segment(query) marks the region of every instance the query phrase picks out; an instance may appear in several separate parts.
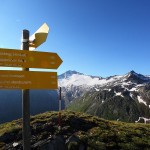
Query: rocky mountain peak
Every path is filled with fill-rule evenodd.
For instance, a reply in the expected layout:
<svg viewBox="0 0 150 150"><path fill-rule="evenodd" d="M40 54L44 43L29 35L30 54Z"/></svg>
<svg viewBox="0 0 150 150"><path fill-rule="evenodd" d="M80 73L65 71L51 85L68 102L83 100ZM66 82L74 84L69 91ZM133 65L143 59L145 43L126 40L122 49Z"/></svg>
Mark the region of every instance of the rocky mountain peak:
<svg viewBox="0 0 150 150"><path fill-rule="evenodd" d="M59 74L59 79L64 79L68 78L74 74L76 74L83 75L83 74L76 71L69 70L64 73L60 75Z"/></svg>
<svg viewBox="0 0 150 150"><path fill-rule="evenodd" d="M141 84L146 82L150 82L150 78L141 74L139 74L132 70L133 71L131 71L125 76L127 81L130 81L134 83Z"/></svg>
<svg viewBox="0 0 150 150"><path fill-rule="evenodd" d="M127 74L133 75L137 75L137 73L133 70L132 70Z"/></svg>

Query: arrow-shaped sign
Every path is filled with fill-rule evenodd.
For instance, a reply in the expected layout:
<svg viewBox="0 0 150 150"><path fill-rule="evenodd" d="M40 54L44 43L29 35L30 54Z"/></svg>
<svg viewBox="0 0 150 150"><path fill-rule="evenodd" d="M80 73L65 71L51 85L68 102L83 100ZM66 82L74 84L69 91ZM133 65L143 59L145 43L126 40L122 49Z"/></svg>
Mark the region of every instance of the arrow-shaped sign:
<svg viewBox="0 0 150 150"><path fill-rule="evenodd" d="M49 31L49 28L47 24L45 22L30 38L29 37L30 41L30 45L29 46L34 49L36 48L46 41L47 36Z"/></svg>
<svg viewBox="0 0 150 150"><path fill-rule="evenodd" d="M10 71L0 70L0 89L58 89L57 77L57 73L55 72L44 72L26 71Z"/></svg>
<svg viewBox="0 0 150 150"><path fill-rule="evenodd" d="M53 69L57 69L60 65L62 62L61 58L56 54L58 53L44 52L30 51L24 50L20 50L8 49L0 48L0 66L15 67L32 68L38 68Z"/></svg>

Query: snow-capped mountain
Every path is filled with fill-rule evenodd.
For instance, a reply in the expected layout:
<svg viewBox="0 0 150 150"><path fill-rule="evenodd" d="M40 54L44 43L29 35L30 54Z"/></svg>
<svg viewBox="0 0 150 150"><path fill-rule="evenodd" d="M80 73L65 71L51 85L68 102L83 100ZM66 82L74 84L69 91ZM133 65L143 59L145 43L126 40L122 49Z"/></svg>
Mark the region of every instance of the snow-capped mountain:
<svg viewBox="0 0 150 150"><path fill-rule="evenodd" d="M99 77L97 76L93 76L85 75L82 73L81 73L74 71L67 71L67 72L59 76L59 86L63 87L80 86L91 87L99 85L99 86L103 86L113 84L117 84L130 85L132 83L137 84L141 84L145 83L150 82L150 78L149 76L145 76L137 73L133 71L131 71L128 73L124 75L116 76L118 75L108 77L106 78Z"/></svg>
<svg viewBox="0 0 150 150"><path fill-rule="evenodd" d="M93 86L100 82L101 77L91 76L85 75L81 73L74 71L68 71L63 74L59 76L59 86L64 87L68 87L73 85L74 86L82 86L80 85L85 86Z"/></svg>
<svg viewBox="0 0 150 150"><path fill-rule="evenodd" d="M83 74L76 71L72 71L70 70L66 72L60 75L59 74L59 79L65 79L70 77L75 74L82 75L83 75Z"/></svg>
<svg viewBox="0 0 150 150"><path fill-rule="evenodd" d="M63 74L63 77L59 78L59 84L62 88L62 93L64 101L65 99L66 106L73 102L73 103L72 105L77 105L76 109L82 110L91 114L98 115L107 119L113 119L117 117L119 118L118 113L119 111L121 114L120 109L125 109L125 111L123 117L128 116L131 118L121 120L133 121L134 119L138 119L138 117L142 116L146 117L150 117L150 76L146 76L141 74L139 74L133 71L126 73L128 74L111 76L106 78L89 76L75 71L70 71ZM113 114L114 109L116 111L116 115L115 117L110 115L111 117L107 117L108 113L104 112L109 108L110 114ZM74 104L74 103L77 103L81 106ZM109 105L113 106L114 107L109 107ZM122 108L122 104L124 107L126 108ZM103 109L103 113L101 112Z"/></svg>
<svg viewBox="0 0 150 150"><path fill-rule="evenodd" d="M80 97L81 96L87 91L89 90L96 85L99 80L103 78L102 77L94 76L85 75L82 73L80 73L76 71L70 71L70 70L66 72L60 75L59 74L58 80L59 86L62 87L62 92L63 98L65 101L66 106L75 99Z"/></svg>
<svg viewBox="0 0 150 150"><path fill-rule="evenodd" d="M68 71L58 77L59 86L63 88L62 92L63 90L64 100L65 98L67 103L71 101L83 95L86 91L90 90L95 91L93 90L98 91L101 89L108 89L114 86L120 85L121 87L131 91L136 91L140 88L138 87L146 86L144 85L150 83L150 76L145 76L137 73L133 71L131 71L128 73L124 75L118 75L112 76L105 78L100 77L96 76L85 75L82 73L81 73L74 71Z"/></svg>

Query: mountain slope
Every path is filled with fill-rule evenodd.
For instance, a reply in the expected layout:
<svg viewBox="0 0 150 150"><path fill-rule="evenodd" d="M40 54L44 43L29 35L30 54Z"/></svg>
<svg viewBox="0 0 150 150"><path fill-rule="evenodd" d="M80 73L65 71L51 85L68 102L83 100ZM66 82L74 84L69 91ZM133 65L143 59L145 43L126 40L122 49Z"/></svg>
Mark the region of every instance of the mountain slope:
<svg viewBox="0 0 150 150"><path fill-rule="evenodd" d="M58 82L60 87L62 87L62 94L63 98L65 101L65 105L68 106L68 104L74 100L74 99L78 98L83 95L85 94L85 92L90 90L92 86L96 86L94 85L103 78L96 76L91 76L85 75L82 73L80 73L76 71L69 71L71 70L68 71L63 74L58 76Z"/></svg>
<svg viewBox="0 0 150 150"><path fill-rule="evenodd" d="M111 90L102 90L94 92L88 92L83 96L80 98L76 100L70 105L69 105L68 109L71 110L84 112L101 117L106 119L115 120L120 119L118 120L129 122L133 122L137 120L138 120L138 118L142 116L148 118L149 118L150 114L150 109L148 104L149 104L150 100L148 97L150 96L150 90L148 90L147 94L145 91L139 92L134 92L136 91L131 92L126 90L125 92L123 88L116 86L116 87L111 88ZM144 101L143 98L145 96L147 96ZM140 103L139 101L138 97L140 97ZM146 101L145 103L147 97L147 102L146 104ZM143 94L143 96L142 98L142 94ZM137 95L141 95L141 96L139 96Z"/></svg>
<svg viewBox="0 0 150 150"><path fill-rule="evenodd" d="M123 150L134 149L139 150L143 149L147 150L150 149L150 125L126 123L114 121L110 121L88 115L81 113L70 112L66 111L62 111L62 118L61 122L62 126L61 130L58 130L57 122L58 120L58 112L49 112L37 115L31 118L31 129L32 133L31 144L32 149L39 149L46 150L50 149L50 147L56 150L71 150L79 150L81 147L86 149L99 150L111 149L118 150L122 149ZM21 124L21 120L18 120L0 125L0 150L7 149L22 149L22 140L21 133L22 135Z"/></svg>
<svg viewBox="0 0 150 150"><path fill-rule="evenodd" d="M128 73L124 75L116 76L118 75L108 77L106 78L85 75L81 73L74 71L67 71L67 72L63 74L58 77L59 85L61 88L62 86L62 92L63 98L65 101L67 107L71 101L72 102L74 99L79 98L84 95L87 91L99 91L102 87L104 90L104 88L108 89L108 87L119 86L123 86L121 87L126 88L129 90L135 91L140 87L138 86L143 86L143 88L146 84L150 84L150 77L139 74L133 71L131 71Z"/></svg>
<svg viewBox="0 0 150 150"><path fill-rule="evenodd" d="M97 78L99 77L92 78L92 77L81 74L75 75L77 74L72 74L65 79L61 79L60 82L62 84L64 97L63 97L67 102L69 107L68 109L85 112L90 114L95 115L102 117L106 119L116 120L119 119L123 121L132 122L136 121L140 117L144 117L149 118L150 116L150 77L139 74L133 71L130 71L130 72L126 74L121 76L117 76L117 75L106 78ZM83 80L86 81L83 85ZM65 84L62 83L65 82ZM81 84L76 84L79 83Z"/></svg>

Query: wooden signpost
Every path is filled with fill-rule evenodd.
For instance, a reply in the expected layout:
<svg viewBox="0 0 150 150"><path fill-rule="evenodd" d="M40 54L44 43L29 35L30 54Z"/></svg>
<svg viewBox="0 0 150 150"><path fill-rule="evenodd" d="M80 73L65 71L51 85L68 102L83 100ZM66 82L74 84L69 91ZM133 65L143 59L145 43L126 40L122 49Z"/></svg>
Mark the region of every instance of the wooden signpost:
<svg viewBox="0 0 150 150"><path fill-rule="evenodd" d="M27 71L12 71L0 70L0 89L58 89L57 78L57 73L55 72L45 72Z"/></svg>
<svg viewBox="0 0 150 150"><path fill-rule="evenodd" d="M30 125L30 101L29 97L30 97L29 93L29 89L22 89L22 125L23 123L22 132L23 146L23 150L28 150L32 149L30 147L31 136ZM22 40L21 49L24 50L29 50L29 31L27 30L23 30L22 35ZM29 71L29 68L22 68L23 71Z"/></svg>
<svg viewBox="0 0 150 150"><path fill-rule="evenodd" d="M41 45L44 41L45 43L49 30L49 28L45 22L30 38L29 35L29 31L27 30L23 30L22 35L22 40L21 49L23 50L8 49L0 48L0 66L15 67L21 67L23 71L14 71L10 70L4 71L6 70L0 70L0 89L22 89L22 107L23 127L22 131L23 143L23 149L26 150L30 150L30 141L31 137L30 126L30 106L29 93L29 89L58 89L57 73L55 72L45 72L29 71L29 68L37 68L56 69L59 67L62 62L61 58L56 54L58 53L41 52L29 51L30 48L34 49Z"/></svg>
<svg viewBox="0 0 150 150"><path fill-rule="evenodd" d="M8 49L0 48L0 66L15 67L32 68L40 68L53 69L57 69L60 65L62 62L61 58L56 54L58 53L46 52L29 51L27 50L18 50Z"/></svg>

